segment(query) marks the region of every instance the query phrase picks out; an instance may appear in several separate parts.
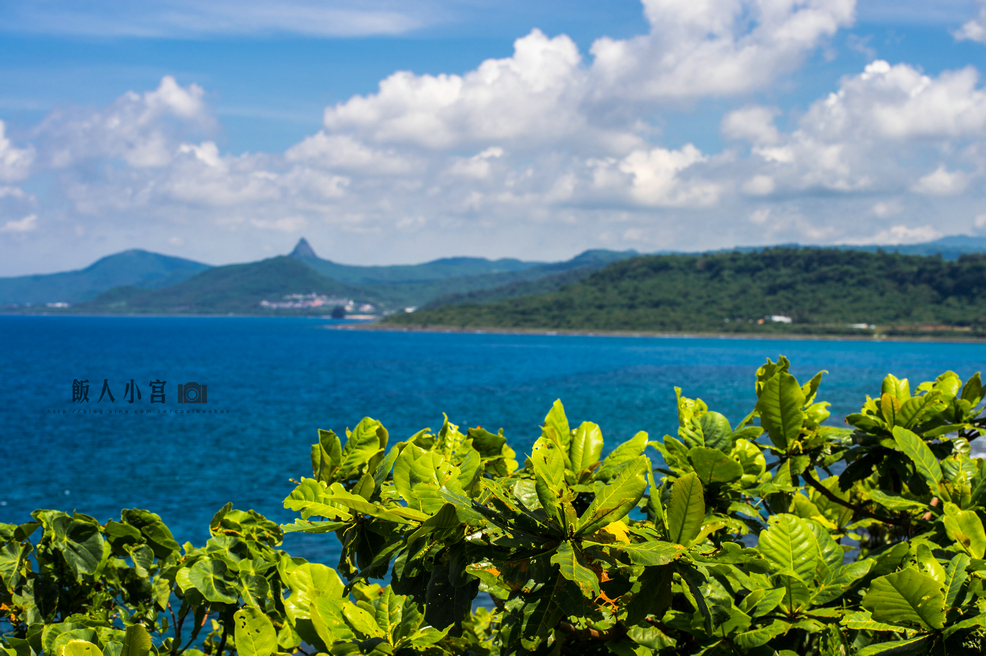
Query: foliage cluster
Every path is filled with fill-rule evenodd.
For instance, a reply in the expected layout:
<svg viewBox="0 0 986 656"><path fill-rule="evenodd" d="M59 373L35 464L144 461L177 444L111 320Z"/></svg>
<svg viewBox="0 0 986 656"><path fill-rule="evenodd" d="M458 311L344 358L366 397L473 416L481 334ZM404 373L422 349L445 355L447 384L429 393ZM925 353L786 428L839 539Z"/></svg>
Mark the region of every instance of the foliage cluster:
<svg viewBox="0 0 986 656"><path fill-rule="evenodd" d="M531 453L521 461L502 435L477 427L462 432L446 419L440 431L423 430L393 445L380 422L365 418L342 439L323 430L311 453L313 475L302 479L284 502L299 518L281 527L254 512L224 507L213 517L206 546L179 545L158 516L143 510L123 510L119 521L100 522L86 515L39 509L24 525L0 524L0 650L8 656L190 656L318 654L553 654L807 656L981 653L986 639L986 532L983 525L986 460L970 457L970 443L981 436L984 389L978 373L963 383L952 371L915 387L891 375L844 427L827 426L828 404L817 400L823 372L801 384L783 357L756 371L757 403L738 424L677 391L678 433L653 441L643 431L606 453L600 427L588 421L573 428L558 401L547 415ZM279 549L285 533L298 531L338 537L343 551L336 568L305 561ZM481 592L489 596L490 607L476 606ZM656 469L647 448L661 454Z"/></svg>
<svg viewBox="0 0 986 656"><path fill-rule="evenodd" d="M766 331L785 332L861 323L894 326L940 324L986 330L986 256L966 255L953 262L934 257L828 249L771 248L755 252L730 252L713 254L644 256L615 263L557 292L490 303L442 307L386 319L393 324L471 327L737 332ZM793 326L779 324L760 326L756 320L774 314L793 318Z"/></svg>

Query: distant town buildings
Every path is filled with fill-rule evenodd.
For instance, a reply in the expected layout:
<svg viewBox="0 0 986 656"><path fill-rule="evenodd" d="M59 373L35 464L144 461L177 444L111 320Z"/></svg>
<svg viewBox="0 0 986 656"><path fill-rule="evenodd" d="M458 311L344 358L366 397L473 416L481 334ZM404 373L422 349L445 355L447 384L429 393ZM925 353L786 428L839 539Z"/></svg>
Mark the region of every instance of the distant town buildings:
<svg viewBox="0 0 986 656"><path fill-rule="evenodd" d="M356 312L367 314L373 313L377 308L371 303L360 303L351 299L331 297L314 293L309 294L293 294L285 295L282 301L276 301L272 302L265 299L260 302L261 307L272 309L302 309L324 307L342 307L349 314Z"/></svg>

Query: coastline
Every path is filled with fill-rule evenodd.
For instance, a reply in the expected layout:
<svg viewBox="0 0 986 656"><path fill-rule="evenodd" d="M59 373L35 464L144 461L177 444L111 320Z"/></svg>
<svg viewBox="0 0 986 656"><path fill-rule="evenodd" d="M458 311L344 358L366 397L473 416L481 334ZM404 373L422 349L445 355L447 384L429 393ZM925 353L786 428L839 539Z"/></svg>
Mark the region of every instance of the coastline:
<svg viewBox="0 0 986 656"><path fill-rule="evenodd" d="M607 337L681 339L720 339L753 340L899 342L934 343L986 343L986 338L962 337L943 338L936 335L921 336L853 335L732 333L622 331L571 329L514 328L474 328L424 325L396 326L387 325L376 322L342 325L326 325L321 328L332 330L359 330L445 334L492 334L515 335Z"/></svg>

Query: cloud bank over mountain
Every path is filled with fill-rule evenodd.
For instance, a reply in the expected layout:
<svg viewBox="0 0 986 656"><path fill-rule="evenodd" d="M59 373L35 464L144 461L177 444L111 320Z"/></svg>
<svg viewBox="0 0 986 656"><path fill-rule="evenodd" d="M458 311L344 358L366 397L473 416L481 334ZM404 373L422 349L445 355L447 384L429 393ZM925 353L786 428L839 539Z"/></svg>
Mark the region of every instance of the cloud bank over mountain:
<svg viewBox="0 0 986 656"><path fill-rule="evenodd" d="M353 263L408 262L455 254L560 259L587 248L694 249L788 241L807 243L888 243L923 241L945 234L983 231L982 189L986 164L986 94L977 67L970 65L928 74L918 62L869 61L797 107L782 97L809 61L832 56L833 40L855 24L854 0L643 0L649 32L625 38L599 37L584 52L570 36L533 30L515 41L512 56L488 60L461 74L418 74L400 69L380 81L376 90L325 107L321 129L280 152L229 152L220 147L223 126L210 101L209 89L166 74L156 88L129 90L104 107L64 106L14 137L0 130L0 276L66 268L57 261L41 267L37 262L90 248L83 259L137 244L214 262L254 259L294 242L302 232L332 257ZM666 128L691 113L717 138L697 144ZM953 38L975 42L982 17L971 16Z"/></svg>

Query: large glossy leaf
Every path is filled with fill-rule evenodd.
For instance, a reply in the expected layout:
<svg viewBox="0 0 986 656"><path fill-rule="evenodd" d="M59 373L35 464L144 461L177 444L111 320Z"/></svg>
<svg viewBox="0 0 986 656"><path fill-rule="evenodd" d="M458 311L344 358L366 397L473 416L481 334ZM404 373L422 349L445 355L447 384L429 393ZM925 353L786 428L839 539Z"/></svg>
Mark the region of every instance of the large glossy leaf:
<svg viewBox="0 0 986 656"><path fill-rule="evenodd" d="M271 656L277 649L277 636L272 622L263 612L256 608L244 607L237 611L234 615L235 628L234 637L237 652L242 656Z"/></svg>
<svg viewBox="0 0 986 656"><path fill-rule="evenodd" d="M323 596L327 597L335 603L343 596L343 585L335 571L323 565L314 563L306 563L296 568L288 577L287 582L292 594L284 601L284 606L289 618L293 621L310 617L310 607L313 601Z"/></svg>
<svg viewBox="0 0 986 656"><path fill-rule="evenodd" d="M946 503L943 521L948 536L956 542L971 556L978 559L982 559L986 550L986 532L976 512L972 510L960 510L954 504Z"/></svg>
<svg viewBox="0 0 986 656"><path fill-rule="evenodd" d="M102 651L94 644L88 641L82 640L72 640L65 644L59 651L60 656L102 656Z"/></svg>
<svg viewBox="0 0 986 656"><path fill-rule="evenodd" d="M562 543L551 557L551 562L559 566L560 573L567 579L575 584L586 598L593 599L600 594L599 582L594 572L582 563L571 543L566 541Z"/></svg>
<svg viewBox="0 0 986 656"><path fill-rule="evenodd" d="M694 447L688 451L688 459L705 488L716 483L726 483L738 480L743 474L743 468L738 462L722 451L715 448L703 447Z"/></svg>
<svg viewBox="0 0 986 656"><path fill-rule="evenodd" d="M622 473L610 483L598 491L591 503L578 520L575 533L580 536L590 534L610 523L621 519L633 509L642 497L647 485L646 474L650 469L650 462L646 457L642 456L627 464Z"/></svg>
<svg viewBox="0 0 986 656"><path fill-rule="evenodd" d="M805 418L804 410L805 396L795 377L785 372L781 372L764 383L756 408L760 415L762 425L766 430L771 441L778 449L786 451L790 443L797 440Z"/></svg>
<svg viewBox="0 0 986 656"><path fill-rule="evenodd" d="M93 574L101 562L103 555L103 539L98 527L92 523L73 519L68 516L60 516L53 523L55 543L62 552L65 560L79 579L82 574Z"/></svg>
<svg viewBox="0 0 986 656"><path fill-rule="evenodd" d="M942 587L945 598L945 609L951 608L955 605L962 587L968 577L967 569L971 561L968 555L964 554L957 554L950 562L946 570L945 580Z"/></svg>
<svg viewBox="0 0 986 656"><path fill-rule="evenodd" d="M916 470L929 486L933 493L938 490L938 483L942 478L942 470L936 458L925 441L908 429L897 426L893 428L894 440L904 454L914 462Z"/></svg>
<svg viewBox="0 0 986 656"><path fill-rule="evenodd" d="M121 650L120 656L149 656L153 646L151 638L146 629L141 624L135 624L127 627Z"/></svg>
<svg viewBox="0 0 986 656"><path fill-rule="evenodd" d="M705 413L698 418L698 422L702 430L705 446L727 453L732 449L733 443L733 433L728 420L725 416L717 412L710 411Z"/></svg>
<svg viewBox="0 0 986 656"><path fill-rule="evenodd" d="M565 462L559 446L552 440L542 436L535 443L532 450L531 460L535 475L535 489L538 499L546 514L561 527L566 527L567 519L561 505L561 497L565 483Z"/></svg>
<svg viewBox="0 0 986 656"><path fill-rule="evenodd" d="M562 404L560 399L555 401L551 409L546 416L544 422L544 426L553 428L561 446L566 452L569 450L571 442L571 430Z"/></svg>
<svg viewBox="0 0 986 656"><path fill-rule="evenodd" d="M789 623L777 620L767 625L756 629L740 633L734 636L732 641L739 649L752 649L766 644L775 637L785 634L789 630L791 625Z"/></svg>
<svg viewBox="0 0 986 656"><path fill-rule="evenodd" d="M699 533L705 516L705 504L703 487L696 474L690 473L676 480L672 486L671 498L668 506L667 513L668 526L671 540L687 547Z"/></svg>
<svg viewBox="0 0 986 656"><path fill-rule="evenodd" d="M575 431L570 447L569 453L572 470L576 473L589 469L593 465L599 462L604 445L602 433L598 425L590 422L584 422Z"/></svg>
<svg viewBox="0 0 986 656"><path fill-rule="evenodd" d="M931 578L913 569L909 568L877 578L871 584L869 590L862 600L863 607L870 611L873 619L879 622L898 623L906 622L929 629L940 629L944 624L945 617L944 606L944 598L940 585Z"/></svg>
<svg viewBox="0 0 986 656"><path fill-rule="evenodd" d="M238 596L231 580L227 580L227 566L219 560L201 560L188 569L188 579L207 601L232 604L237 602Z"/></svg>
<svg viewBox="0 0 986 656"><path fill-rule="evenodd" d="M813 580L816 576L822 563L821 552L812 529L807 521L790 514L781 514L770 517L770 527L761 533L758 547L762 554L782 572L791 574L806 582Z"/></svg>
<svg viewBox="0 0 986 656"><path fill-rule="evenodd" d="M620 445L609 454L602 462L600 466L595 472L594 479L607 482L617 475L626 464L643 454L647 446L648 434L641 430L634 437Z"/></svg>
<svg viewBox="0 0 986 656"><path fill-rule="evenodd" d="M648 567L666 565L686 554L686 549L683 545L655 540L641 543L616 543L605 545L616 551L626 553L634 564Z"/></svg>
<svg viewBox="0 0 986 656"><path fill-rule="evenodd" d="M917 656L923 654L928 654L934 643L934 636L923 636L904 640L883 642L869 645L858 652L858 656Z"/></svg>
<svg viewBox="0 0 986 656"><path fill-rule="evenodd" d="M305 611L305 616L310 619L318 637L327 645L331 645L337 641L352 640L355 635L343 615L342 608L351 602L332 595L322 595L316 597Z"/></svg>

